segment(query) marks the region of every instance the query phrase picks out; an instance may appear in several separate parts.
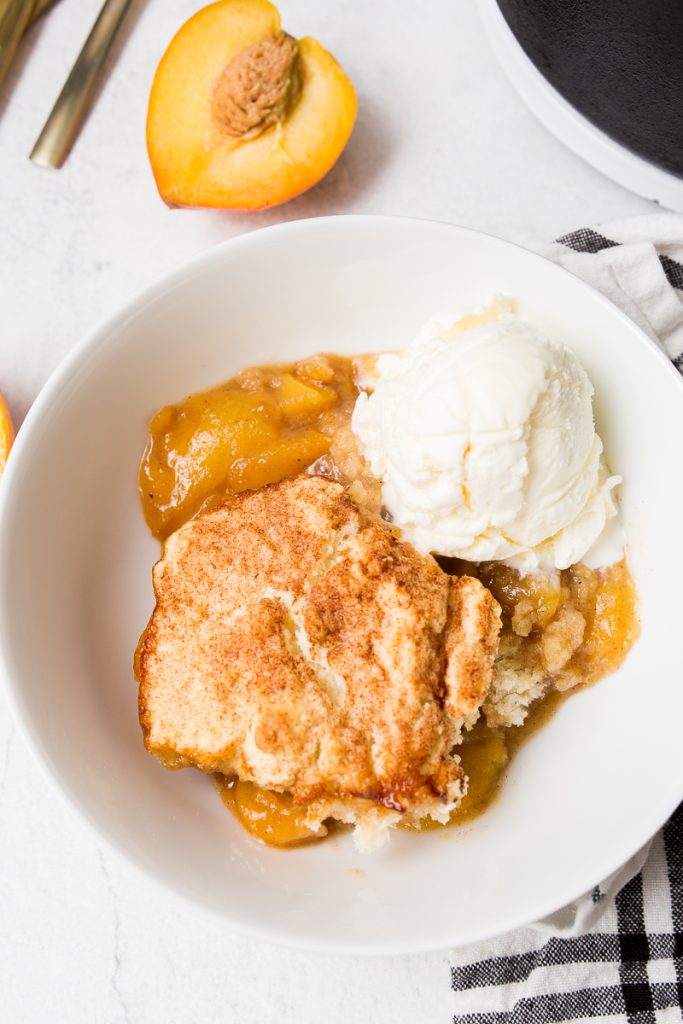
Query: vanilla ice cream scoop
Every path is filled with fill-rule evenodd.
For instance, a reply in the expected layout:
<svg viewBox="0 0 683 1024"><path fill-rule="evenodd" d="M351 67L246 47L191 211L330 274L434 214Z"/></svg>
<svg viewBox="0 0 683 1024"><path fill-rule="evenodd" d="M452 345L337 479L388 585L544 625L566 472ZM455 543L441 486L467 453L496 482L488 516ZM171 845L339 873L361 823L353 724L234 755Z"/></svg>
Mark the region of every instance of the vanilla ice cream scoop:
<svg viewBox="0 0 683 1024"><path fill-rule="evenodd" d="M613 491L620 478L609 475L602 458L603 445L594 427L591 382L577 358L566 347L548 340L534 326L509 318L451 332L433 319L406 350L379 357L373 390L359 394L351 424L372 472L382 480L383 503L394 521L419 550L476 561L504 560L524 570L566 567L581 560L600 537L607 521L617 514Z"/></svg>

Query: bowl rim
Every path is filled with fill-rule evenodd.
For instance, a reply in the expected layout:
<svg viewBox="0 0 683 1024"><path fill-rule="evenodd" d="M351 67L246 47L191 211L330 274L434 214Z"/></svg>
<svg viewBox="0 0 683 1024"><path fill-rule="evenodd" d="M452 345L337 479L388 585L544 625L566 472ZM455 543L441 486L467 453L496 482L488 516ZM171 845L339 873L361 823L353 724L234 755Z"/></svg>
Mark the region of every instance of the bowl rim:
<svg viewBox="0 0 683 1024"><path fill-rule="evenodd" d="M343 229L350 225L407 227L419 225L467 239L485 237L515 253L521 253L554 268L560 276L568 275L610 311L679 387L683 401L683 377L657 343L608 298L572 272L528 248L483 231L426 218L364 214L344 214L293 220L248 231L218 243L184 260L143 287L95 325L67 353L49 375L20 426L0 484L0 689L5 695L13 723L52 790L107 852L124 861L141 878L189 908L221 923L229 932L308 952L363 956L410 955L442 951L499 937L548 916L590 890L590 883L561 901L543 901L506 923L501 931L483 927L453 940L418 941L392 940L370 944L295 936L281 926L266 926L230 919L222 912L163 879L139 862L132 850L120 843L110 832L103 819L87 811L71 788L63 781L42 744L40 735L22 704L21 687L10 671L5 609L9 596L5 585L3 548L10 543L6 524L14 480L22 464L24 450L29 447L34 431L65 383L84 366L97 349L148 306L223 259L225 253L256 245L276 234L296 237L310 232ZM683 798L683 773L680 794L672 804L663 820L649 821L620 857L608 857L608 868L592 881L595 885L627 863L663 826Z"/></svg>

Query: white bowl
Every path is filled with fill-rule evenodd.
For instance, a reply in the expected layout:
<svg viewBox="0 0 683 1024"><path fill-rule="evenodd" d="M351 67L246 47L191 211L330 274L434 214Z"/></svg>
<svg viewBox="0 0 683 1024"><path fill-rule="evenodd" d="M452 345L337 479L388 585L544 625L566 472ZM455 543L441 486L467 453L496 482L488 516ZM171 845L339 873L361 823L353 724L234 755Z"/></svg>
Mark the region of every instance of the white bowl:
<svg viewBox="0 0 683 1024"><path fill-rule="evenodd" d="M683 579L683 474L675 440L683 436L683 383L663 355L620 311L580 281L537 256L497 239L455 227L398 219L347 217L299 222L255 232L215 248L145 292L81 343L52 377L22 427L0 491L0 643L7 691L24 735L56 785L98 835L150 876L244 932L313 949L359 953L393 953L445 948L503 932L553 912L615 870L659 828L683 796L683 763L680 754L683 689L680 684L680 590ZM159 550L144 524L137 497L137 471L149 417L159 406L220 381L245 365L291 359L322 350L344 353L401 347L431 313L442 307L475 308L497 291L517 298L520 314L574 349L597 386L596 415L612 468L624 476L623 505L640 600L642 635L620 671L571 699L513 761L501 797L484 816L466 828L394 835L388 847L369 857L357 853L349 835L293 851L272 850L252 840L224 809L209 780L194 771L167 772L143 750L131 663L135 646L153 605L150 572Z"/></svg>

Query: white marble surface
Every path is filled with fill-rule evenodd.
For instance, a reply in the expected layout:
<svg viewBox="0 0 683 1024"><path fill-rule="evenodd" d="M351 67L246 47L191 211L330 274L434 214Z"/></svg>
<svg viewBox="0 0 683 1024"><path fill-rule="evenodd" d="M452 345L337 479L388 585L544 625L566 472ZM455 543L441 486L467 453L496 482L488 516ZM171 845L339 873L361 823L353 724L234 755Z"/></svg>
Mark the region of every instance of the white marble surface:
<svg viewBox="0 0 683 1024"><path fill-rule="evenodd" d="M157 196L146 158L144 136L146 99L155 66L173 32L199 5L199 0L137 0L129 28L93 113L64 170L52 172L35 168L26 157L102 0L62 0L31 32L0 102L0 381L18 425L51 370L85 331L151 280L199 250L238 233L283 220L345 212L400 214L458 222L534 246L578 225L651 211L654 205L623 190L580 161L538 125L511 90L493 58L477 19L474 0L367 0L352 5L341 0L282 0L283 21L292 34L318 36L341 60L359 92L359 119L349 147L321 186L280 209L255 215L167 210ZM312 956L242 939L164 896L101 848L49 789L0 705L0 1017L15 1022L236 1022L390 1021L394 1024L451 1020L448 955L376 960Z"/></svg>

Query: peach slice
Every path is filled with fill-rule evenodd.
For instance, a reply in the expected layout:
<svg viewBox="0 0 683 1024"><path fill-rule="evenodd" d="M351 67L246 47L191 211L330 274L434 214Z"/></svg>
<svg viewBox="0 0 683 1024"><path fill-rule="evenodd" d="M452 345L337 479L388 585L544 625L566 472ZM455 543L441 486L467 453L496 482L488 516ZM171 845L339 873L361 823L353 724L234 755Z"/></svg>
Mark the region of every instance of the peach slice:
<svg viewBox="0 0 683 1024"><path fill-rule="evenodd" d="M317 415L325 409L337 403L338 399L336 392L332 388L305 382L299 379L290 373L284 372L280 375L277 390L278 404L285 416L301 419Z"/></svg>
<svg viewBox="0 0 683 1024"><path fill-rule="evenodd" d="M281 30L279 12L268 0L222 0L201 10L183 25L170 44L156 72L150 96L147 124L147 142L150 161L160 195L169 205L256 209L277 205L312 187L331 169L347 142L356 116L357 101L353 86L336 61L314 38L293 39Z"/></svg>
<svg viewBox="0 0 683 1024"><path fill-rule="evenodd" d="M214 781L224 803L248 832L269 845L277 847L285 847L323 838L327 835L327 828L322 825L316 832L305 824L305 808L296 807L291 796L266 790L249 782L229 779L220 775L214 775Z"/></svg>
<svg viewBox="0 0 683 1024"><path fill-rule="evenodd" d="M292 436L275 440L265 448L247 457L238 460L231 466L228 480L233 491L255 490L290 476L295 476L303 472L329 450L329 439L317 431L309 429Z"/></svg>
<svg viewBox="0 0 683 1024"><path fill-rule="evenodd" d="M14 431L9 411L4 398L0 392L0 475L4 469L7 457L14 438Z"/></svg>
<svg viewBox="0 0 683 1024"><path fill-rule="evenodd" d="M264 449L278 440L280 412L273 398L264 391L217 390L193 395L178 405L165 407L151 421L147 446L140 471L140 488L147 521L155 535L165 537L198 512L208 497L225 490L231 464Z"/></svg>

